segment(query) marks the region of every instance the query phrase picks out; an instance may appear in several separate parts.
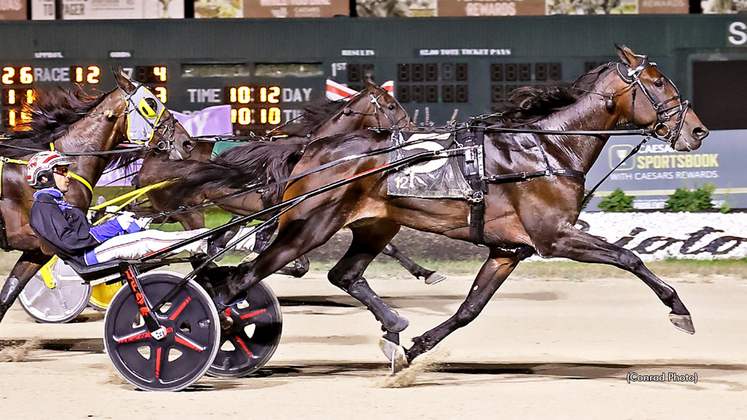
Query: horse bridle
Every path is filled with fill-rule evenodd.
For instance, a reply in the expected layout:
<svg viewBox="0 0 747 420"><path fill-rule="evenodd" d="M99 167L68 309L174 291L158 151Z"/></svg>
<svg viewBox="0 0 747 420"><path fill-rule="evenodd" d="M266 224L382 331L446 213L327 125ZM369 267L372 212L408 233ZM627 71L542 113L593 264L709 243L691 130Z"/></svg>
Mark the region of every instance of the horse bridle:
<svg viewBox="0 0 747 420"><path fill-rule="evenodd" d="M370 102L374 105L374 110L373 114L367 114L360 112L354 111L348 106L344 107L342 111L343 115L349 116L354 114L366 116L371 116L375 117L378 127L378 128L382 128L381 121L379 113L383 114L386 119L391 127L399 127L398 125L405 117L397 121L396 121L389 115L387 113L384 108L380 103L379 100L384 94L384 93L377 95L369 91L367 93L369 97ZM361 92L355 96L358 96L364 92Z"/></svg>
<svg viewBox="0 0 747 420"><path fill-rule="evenodd" d="M370 92L368 93L369 97L372 104L374 104L374 114L377 120L377 124L381 127L379 116L379 110L382 113L389 123L392 128L400 128L399 124L405 117L395 122L392 117L386 113L383 106L379 102L379 98L385 94L383 92L377 96Z"/></svg>
<svg viewBox="0 0 747 420"><path fill-rule="evenodd" d="M636 88L640 89L655 110L657 119L654 129L657 135L669 141L672 148L679 137L684 124L684 117L690 105L688 100L682 101L679 90L672 80L662 74L661 77L667 82L671 84L676 93L673 97L660 101L655 98L641 81L640 77L644 70L650 67L656 67L656 63L649 61L646 56L642 56L639 65L633 68L626 64L622 63L616 63L616 70L619 77L632 88L632 93L633 97L632 110L633 115L631 122L635 123L635 96ZM672 119L677 114L677 118L674 131L673 131L665 124Z"/></svg>

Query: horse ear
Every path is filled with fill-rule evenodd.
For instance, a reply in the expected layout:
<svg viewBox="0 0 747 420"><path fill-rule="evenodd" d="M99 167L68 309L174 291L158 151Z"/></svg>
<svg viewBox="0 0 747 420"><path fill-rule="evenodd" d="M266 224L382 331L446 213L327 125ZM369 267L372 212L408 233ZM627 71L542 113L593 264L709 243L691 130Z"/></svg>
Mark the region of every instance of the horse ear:
<svg viewBox="0 0 747 420"><path fill-rule="evenodd" d="M632 68L637 67L640 63L643 56L634 53L629 47L622 45L622 46L615 44L615 47L617 51L617 55L619 56L623 63L627 65Z"/></svg>
<svg viewBox="0 0 747 420"><path fill-rule="evenodd" d="M127 75L121 67L115 71L112 68L115 78L115 80L119 88L128 94L132 94L136 89L131 78Z"/></svg>
<svg viewBox="0 0 747 420"><path fill-rule="evenodd" d="M366 90L371 93L376 94L378 89L378 86L374 83L370 77L364 77L363 82L364 80L364 85Z"/></svg>

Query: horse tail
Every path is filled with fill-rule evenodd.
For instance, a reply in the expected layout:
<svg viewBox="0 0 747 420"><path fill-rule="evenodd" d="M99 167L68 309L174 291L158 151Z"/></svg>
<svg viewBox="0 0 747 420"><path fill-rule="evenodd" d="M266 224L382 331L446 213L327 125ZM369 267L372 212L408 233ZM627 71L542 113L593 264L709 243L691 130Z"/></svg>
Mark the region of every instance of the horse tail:
<svg viewBox="0 0 747 420"><path fill-rule="evenodd" d="M184 191L194 194L218 189L224 194L246 190L255 186L268 185L288 177L302 156L308 140L302 139L288 139L274 142L262 141L243 144L226 150L216 157L215 161L211 162L181 161L178 175L168 187L170 191L169 202L178 206L184 195ZM277 202L285 191L284 183L268 186L266 196L270 202Z"/></svg>

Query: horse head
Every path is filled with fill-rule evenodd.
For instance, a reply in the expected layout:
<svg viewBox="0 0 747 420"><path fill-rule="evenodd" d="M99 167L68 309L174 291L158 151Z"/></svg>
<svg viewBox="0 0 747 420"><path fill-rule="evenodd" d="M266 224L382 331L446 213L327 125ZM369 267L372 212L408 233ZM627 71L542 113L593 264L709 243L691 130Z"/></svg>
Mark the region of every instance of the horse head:
<svg viewBox="0 0 747 420"><path fill-rule="evenodd" d="M411 125L409 116L405 110L387 90L366 79L364 89L348 99L313 103L304 108L303 118L301 122L301 128L292 134L312 138L324 137L343 132L348 132L364 128L381 128L402 127Z"/></svg>
<svg viewBox="0 0 747 420"><path fill-rule="evenodd" d="M617 114L618 120L629 122L636 126L653 129L659 137L669 142L672 148L678 151L690 151L699 148L703 139L710 133L691 108L689 101L682 99L679 91L672 81L660 72L654 62L649 61L645 55L636 54L627 47L616 45L617 53L621 60L616 66L616 72L619 77L615 87L615 91L606 98L608 111Z"/></svg>
<svg viewBox="0 0 747 420"><path fill-rule="evenodd" d="M411 125L411 121L409 115L399 102L385 89L377 85L367 76L364 80L364 96L367 96L370 103L369 112L372 114L367 121L364 121L364 126L373 127L403 127Z"/></svg>
<svg viewBox="0 0 747 420"><path fill-rule="evenodd" d="M144 85L133 80L120 68L119 71L114 72L117 84L125 99L127 117L126 128L127 138L131 143L146 144L158 150L168 152L171 159L180 160L188 158L195 143L187 131L176 119L159 98Z"/></svg>

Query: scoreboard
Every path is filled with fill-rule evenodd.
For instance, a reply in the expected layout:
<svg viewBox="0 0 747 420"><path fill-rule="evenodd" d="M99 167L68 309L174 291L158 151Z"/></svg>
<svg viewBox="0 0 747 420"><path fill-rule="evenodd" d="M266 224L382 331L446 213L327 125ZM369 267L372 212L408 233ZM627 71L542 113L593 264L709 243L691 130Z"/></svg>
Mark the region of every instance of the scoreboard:
<svg viewBox="0 0 747 420"><path fill-rule="evenodd" d="M626 44L637 52L648 54L677 84L685 97L705 102L708 96L698 95L698 76L717 84L730 79L713 74L712 67L697 63L726 59L747 60L747 50L729 39L728 29L738 17L694 15L658 18L653 26L653 16L620 16L403 19L356 19L350 18L277 20L267 19L100 21L0 21L4 36L0 40L1 130L7 130L28 118L24 106L34 101L37 90L79 86L88 93L99 95L116 87L111 69L122 68L136 80L147 85L172 110L189 114L213 105L228 105L235 134L260 133L298 118L306 105L325 96L327 79L361 90L364 78L370 76L379 84L394 80L394 95L417 123L442 125L453 120L464 121L473 116L495 111L515 88L571 82L600 63L617 60L613 44ZM728 115L721 111L714 118Z"/></svg>
<svg viewBox="0 0 747 420"><path fill-rule="evenodd" d="M28 111L23 108L34 101L36 93L35 89L47 89L55 86L75 85L91 93L105 87L100 87L102 78L110 83L114 80L110 75L102 76L101 66L92 64L82 64L68 67L41 67L4 65L1 70L0 83L2 84L3 112L2 125L7 129L29 119ZM168 100L168 91L166 86L168 75L166 66L140 66L124 68L125 72L131 77L150 86L155 95L166 104ZM113 88L111 85L105 89Z"/></svg>
<svg viewBox="0 0 747 420"><path fill-rule="evenodd" d="M167 64L163 61L144 65L116 62L133 79L150 87L156 96L167 106L180 112L198 111L200 109L187 109L191 103L208 105L225 104L231 105L231 120L238 132L251 129L262 131L297 117L303 105L309 102L311 89L322 92L323 80L315 80L313 87L293 89L274 80L264 85L248 84L250 80L245 73L215 76L217 68L222 68L222 64ZM76 62L70 66L50 66L45 62L35 66L12 63L2 63L0 82L2 86L3 128L8 129L29 118L24 106L33 102L35 97L35 90L48 90L56 86L77 87L90 94L98 94L116 87L111 71L104 63ZM172 69L176 69L176 77L185 79L178 83L172 83ZM194 74L207 67L212 70L209 76ZM295 102L297 109L288 110L284 103ZM175 86L187 86L175 93ZM249 67L242 63L241 67Z"/></svg>

